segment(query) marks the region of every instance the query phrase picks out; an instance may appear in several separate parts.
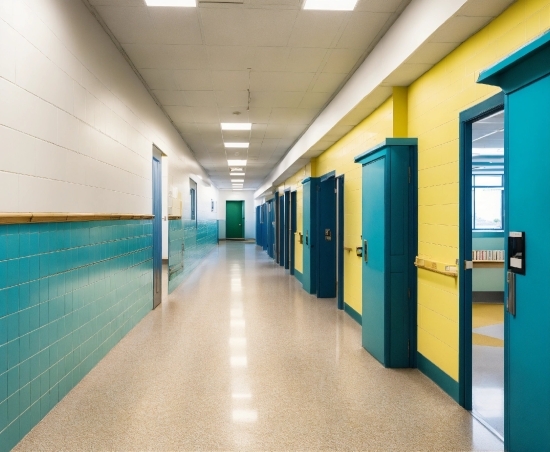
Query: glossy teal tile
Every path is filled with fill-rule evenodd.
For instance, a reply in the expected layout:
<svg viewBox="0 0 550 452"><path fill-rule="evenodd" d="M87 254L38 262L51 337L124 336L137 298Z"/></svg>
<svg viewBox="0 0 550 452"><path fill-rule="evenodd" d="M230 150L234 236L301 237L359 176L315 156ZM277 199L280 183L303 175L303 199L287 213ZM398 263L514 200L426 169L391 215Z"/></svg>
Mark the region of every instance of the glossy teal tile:
<svg viewBox="0 0 550 452"><path fill-rule="evenodd" d="M64 224L37 224L0 226L0 407L6 407L7 425L0 425L1 451L5 444L14 444L24 435L138 322L152 309L152 229L150 221L114 221Z"/></svg>

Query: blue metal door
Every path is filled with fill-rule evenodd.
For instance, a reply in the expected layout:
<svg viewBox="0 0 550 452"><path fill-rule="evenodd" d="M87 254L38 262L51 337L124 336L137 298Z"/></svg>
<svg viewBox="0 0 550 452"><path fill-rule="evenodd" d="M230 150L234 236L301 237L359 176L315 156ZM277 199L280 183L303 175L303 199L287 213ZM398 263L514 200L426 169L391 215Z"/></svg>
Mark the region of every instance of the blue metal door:
<svg viewBox="0 0 550 452"><path fill-rule="evenodd" d="M385 363L385 348L384 344L385 328L385 278L385 261L386 223L385 219L386 187L386 156L385 155L363 166L362 235L363 244L362 299L362 346L381 362Z"/></svg>
<svg viewBox="0 0 550 452"><path fill-rule="evenodd" d="M157 307L161 302L162 298L162 195L162 184L161 163L160 159L153 157L152 168L152 195L153 202L152 211L154 216L153 223L153 281L154 298L153 309Z"/></svg>
<svg viewBox="0 0 550 452"><path fill-rule="evenodd" d="M335 179L333 175L327 179L320 182L317 187L317 196L318 216L317 227L318 258L317 298L336 298L336 245L337 241L336 228L336 204Z"/></svg>

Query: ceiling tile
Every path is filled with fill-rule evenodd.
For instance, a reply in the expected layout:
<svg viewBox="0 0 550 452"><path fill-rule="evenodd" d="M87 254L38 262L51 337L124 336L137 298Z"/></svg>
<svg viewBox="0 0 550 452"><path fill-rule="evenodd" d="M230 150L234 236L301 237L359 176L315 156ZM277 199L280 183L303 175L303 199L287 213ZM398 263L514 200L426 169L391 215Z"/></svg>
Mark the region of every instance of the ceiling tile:
<svg viewBox="0 0 550 452"><path fill-rule="evenodd" d="M215 95L213 91L182 91L182 96L185 101L185 104L190 107L214 107L217 105Z"/></svg>
<svg viewBox="0 0 550 452"><path fill-rule="evenodd" d="M249 85L249 71L212 71L212 81L214 89L218 91L244 91L248 89Z"/></svg>
<svg viewBox="0 0 550 452"><path fill-rule="evenodd" d="M189 45L127 44L123 47L130 57L135 66L139 69L145 68L166 69L207 69L207 60L203 46Z"/></svg>
<svg viewBox="0 0 550 452"><path fill-rule="evenodd" d="M218 112L216 107L191 107L193 114L195 124L196 123L218 123L219 119Z"/></svg>
<svg viewBox="0 0 550 452"><path fill-rule="evenodd" d="M175 106L179 105L184 107L186 104L181 91L173 90L153 90L153 92L162 105L167 106Z"/></svg>
<svg viewBox="0 0 550 452"><path fill-rule="evenodd" d="M258 91L285 91L290 92L294 91L301 92L305 92L308 88L315 74L313 73L302 73L280 72L252 72L251 75L250 87L253 92Z"/></svg>
<svg viewBox="0 0 550 452"><path fill-rule="evenodd" d="M184 123L193 123L194 119L193 112L191 107L181 106L164 106L165 109L172 119L176 124L183 122Z"/></svg>
<svg viewBox="0 0 550 452"><path fill-rule="evenodd" d="M386 12L393 13L399 9L404 7L409 4L412 0L359 0L355 8L355 11L382 12Z"/></svg>
<svg viewBox="0 0 550 452"><path fill-rule="evenodd" d="M251 106L254 107L269 108L276 107L297 108L302 100L304 94L301 92L266 92L254 91L251 96Z"/></svg>
<svg viewBox="0 0 550 452"><path fill-rule="evenodd" d="M284 70L291 72L317 72L327 53L327 49L313 48L293 48L290 53Z"/></svg>
<svg viewBox="0 0 550 452"><path fill-rule="evenodd" d="M173 74L173 70L146 69L141 69L140 73L146 81L149 87L154 90L176 90L177 86L174 80Z"/></svg>
<svg viewBox="0 0 550 452"><path fill-rule="evenodd" d="M251 67L253 71L281 71L285 66L291 49L287 47L259 47L255 49L255 53L250 67Z"/></svg>
<svg viewBox="0 0 550 452"><path fill-rule="evenodd" d="M392 14L386 13L356 12L351 18L337 44L337 48L360 49L365 50L380 32L386 23L390 18Z"/></svg>
<svg viewBox="0 0 550 452"><path fill-rule="evenodd" d="M97 6L96 8L111 30L122 44L133 43L158 44L202 44L202 40L197 10L193 8L148 8L142 3L143 7L107 6Z"/></svg>
<svg viewBox="0 0 550 452"><path fill-rule="evenodd" d="M218 106L223 107L246 107L248 104L248 91L241 90L243 91L215 91L216 101Z"/></svg>
<svg viewBox="0 0 550 452"><path fill-rule="evenodd" d="M291 47L312 47L327 48L331 46L343 21L350 13L348 12L329 12L323 11L301 10L297 18L292 34L288 43Z"/></svg>
<svg viewBox="0 0 550 452"><path fill-rule="evenodd" d="M209 68L213 70L246 70L251 67L256 49L252 47L242 46L206 46L208 57Z"/></svg>
<svg viewBox="0 0 550 452"><path fill-rule="evenodd" d="M185 91L198 90L207 91L212 90L212 80L210 71L206 70L178 70L173 72L173 78L179 90Z"/></svg>
<svg viewBox="0 0 550 452"><path fill-rule="evenodd" d="M332 49L330 52L327 62L322 69L325 73L348 73L352 70L364 53L364 51L360 49Z"/></svg>

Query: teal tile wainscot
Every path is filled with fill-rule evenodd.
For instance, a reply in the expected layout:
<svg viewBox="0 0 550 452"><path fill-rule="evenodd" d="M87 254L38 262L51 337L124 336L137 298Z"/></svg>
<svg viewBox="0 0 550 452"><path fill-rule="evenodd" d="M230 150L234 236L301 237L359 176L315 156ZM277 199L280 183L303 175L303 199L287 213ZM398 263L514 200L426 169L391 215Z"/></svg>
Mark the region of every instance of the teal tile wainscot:
<svg viewBox="0 0 550 452"><path fill-rule="evenodd" d="M169 219L169 294L178 287L188 274L194 270L205 256L213 250L218 244L218 220L202 220Z"/></svg>
<svg viewBox="0 0 550 452"><path fill-rule="evenodd" d="M0 225L0 451L8 451L37 424L110 350L129 331L152 309L153 300L152 277L152 223L150 219L128 220L118 220Z"/></svg>

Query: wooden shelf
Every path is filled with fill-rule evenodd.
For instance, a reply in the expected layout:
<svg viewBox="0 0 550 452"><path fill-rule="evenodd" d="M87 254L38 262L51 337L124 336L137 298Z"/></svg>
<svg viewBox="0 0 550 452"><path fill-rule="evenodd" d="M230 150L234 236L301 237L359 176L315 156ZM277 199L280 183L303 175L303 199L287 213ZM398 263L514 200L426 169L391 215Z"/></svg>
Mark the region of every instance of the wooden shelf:
<svg viewBox="0 0 550 452"><path fill-rule="evenodd" d="M105 214L101 213L97 214L91 213L0 213L0 224L15 224L38 223L80 222L91 221L126 220L137 220L154 219L153 215L118 214Z"/></svg>
<svg viewBox="0 0 550 452"><path fill-rule="evenodd" d="M481 260L483 261L475 260L477 261L473 261L473 268L504 268L504 261L503 261Z"/></svg>

